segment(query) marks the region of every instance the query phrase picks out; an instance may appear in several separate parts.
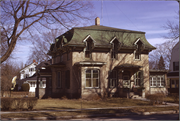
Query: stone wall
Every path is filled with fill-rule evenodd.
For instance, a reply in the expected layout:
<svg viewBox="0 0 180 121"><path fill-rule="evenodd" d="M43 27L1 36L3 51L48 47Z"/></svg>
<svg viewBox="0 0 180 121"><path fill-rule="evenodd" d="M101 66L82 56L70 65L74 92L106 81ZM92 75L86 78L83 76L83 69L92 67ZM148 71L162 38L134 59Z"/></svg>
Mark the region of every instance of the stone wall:
<svg viewBox="0 0 180 121"><path fill-rule="evenodd" d="M102 96L105 89L106 90L108 87L108 71L113 70L116 66L127 63L136 65L143 66L140 70L143 70L144 72L144 84L146 93L149 92L149 64L148 55L146 54L141 54L141 59L140 61L134 60L134 53L128 54L130 53L125 54L123 53L119 53L118 56L118 60L112 59L110 53L102 53L95 52L97 53L92 53L92 60L95 61L106 62L106 65L105 65L101 67L76 67L75 75L78 75L79 72L81 72L81 94L85 96L86 95L96 92L101 93ZM89 89L85 88L85 72L84 70L88 68L99 68L100 70L100 88L98 89ZM87 60L84 57L84 53L82 52L73 52L72 57L72 64L74 67L76 62L85 61ZM122 82L122 76L121 72L118 73L119 79L119 84L123 83ZM72 80L72 84L73 82L75 85L73 90L75 91L77 88L77 84L74 83L78 83L77 82ZM133 80L133 75L134 73L132 71L131 76L131 80ZM113 94L114 93L118 90L115 90L117 89L111 90ZM73 79L75 79L75 77L73 74ZM119 87L121 86L119 85L118 85ZM79 81L80 83L80 80Z"/></svg>

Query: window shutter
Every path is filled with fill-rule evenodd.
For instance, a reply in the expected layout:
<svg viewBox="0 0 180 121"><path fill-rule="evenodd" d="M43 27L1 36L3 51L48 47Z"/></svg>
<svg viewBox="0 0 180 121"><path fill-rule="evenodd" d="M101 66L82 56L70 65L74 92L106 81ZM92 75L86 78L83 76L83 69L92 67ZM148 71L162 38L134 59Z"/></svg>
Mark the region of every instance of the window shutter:
<svg viewBox="0 0 180 121"><path fill-rule="evenodd" d="M110 88L110 84L111 74L110 76L111 72L112 71L108 71L108 88Z"/></svg>
<svg viewBox="0 0 180 121"><path fill-rule="evenodd" d="M175 71L175 62L173 62L173 71Z"/></svg>
<svg viewBox="0 0 180 121"><path fill-rule="evenodd" d="M144 78L143 71L140 71L140 75L141 85L139 86L144 86Z"/></svg>

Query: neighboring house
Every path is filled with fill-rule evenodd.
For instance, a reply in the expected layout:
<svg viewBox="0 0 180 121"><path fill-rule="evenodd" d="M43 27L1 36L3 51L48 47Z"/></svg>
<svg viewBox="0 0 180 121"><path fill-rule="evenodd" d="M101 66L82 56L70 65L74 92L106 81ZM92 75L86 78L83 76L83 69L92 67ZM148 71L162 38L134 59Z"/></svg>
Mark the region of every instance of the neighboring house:
<svg viewBox="0 0 180 121"><path fill-rule="evenodd" d="M100 21L99 18L96 18L96 25L85 27L75 27L56 38L55 43L52 44L48 53L52 58L52 64L48 66L43 70L39 70L39 77L44 77L47 79L47 83L46 92L52 92L46 95L48 96L55 97L59 97L66 96L69 98L87 98L93 95L102 95L123 96L127 94L127 91L133 91L134 88L144 87L146 93L150 93L149 64L149 60L148 53L155 49L146 39L145 36L145 32L136 31L113 28L100 25ZM160 86L164 87L162 82ZM40 89L37 93L41 91Z"/></svg>
<svg viewBox="0 0 180 121"><path fill-rule="evenodd" d="M165 70L149 70L149 72L150 78L149 76L150 84L150 90L149 90L151 94L157 93L157 92L161 93L168 94L167 87L167 72L169 71Z"/></svg>
<svg viewBox="0 0 180 121"><path fill-rule="evenodd" d="M36 67L38 63L34 60L32 61L34 62L20 70L20 79L23 79L33 76L36 72L35 66Z"/></svg>
<svg viewBox="0 0 180 121"><path fill-rule="evenodd" d="M172 51L170 66L170 72L168 73L168 77L170 84L170 88L168 90L169 93L179 93L179 41L174 47Z"/></svg>
<svg viewBox="0 0 180 121"><path fill-rule="evenodd" d="M35 90L37 86L37 79L36 70L41 69L42 69L49 64L50 64L50 61L46 62L41 62L39 65L34 59L33 63L27 66L20 71L20 75L21 79L18 81L19 89L20 89L22 84L25 83L29 83L30 87L29 93L30 92L34 93L33 95L35 95L35 91ZM38 79L40 84L39 87L42 88L46 88L46 78L42 78L40 79L40 78ZM27 78L24 78L25 77Z"/></svg>

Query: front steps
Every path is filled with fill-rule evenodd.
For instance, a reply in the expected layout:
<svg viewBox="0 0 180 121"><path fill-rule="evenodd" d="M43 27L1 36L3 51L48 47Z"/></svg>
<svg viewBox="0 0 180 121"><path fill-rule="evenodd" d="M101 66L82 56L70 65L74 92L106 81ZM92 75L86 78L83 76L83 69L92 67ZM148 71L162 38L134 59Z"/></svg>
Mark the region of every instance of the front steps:
<svg viewBox="0 0 180 121"><path fill-rule="evenodd" d="M129 98L132 99L142 99L142 96L140 96L133 93L135 92L130 92L129 94Z"/></svg>

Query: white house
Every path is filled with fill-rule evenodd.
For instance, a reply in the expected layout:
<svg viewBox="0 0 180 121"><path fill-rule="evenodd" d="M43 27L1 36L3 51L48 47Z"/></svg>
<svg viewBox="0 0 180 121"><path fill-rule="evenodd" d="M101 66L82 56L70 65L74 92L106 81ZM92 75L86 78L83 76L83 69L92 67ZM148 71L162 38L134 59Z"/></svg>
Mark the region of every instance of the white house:
<svg viewBox="0 0 180 121"><path fill-rule="evenodd" d="M36 72L36 67L38 63L34 60L33 59L33 63L32 63L21 70L20 71L20 80L23 79L33 76Z"/></svg>
<svg viewBox="0 0 180 121"><path fill-rule="evenodd" d="M37 79L36 70L39 69L44 69L44 67L50 64L50 61L46 62L42 62L39 64L34 60L33 59L33 63L27 66L21 70L20 71L20 79L17 84L18 84L20 90L22 84L24 83L28 83L30 85L30 89L29 92L31 92L35 93L35 90L37 86ZM46 86L46 80L45 78L41 78L40 80L39 78L39 87L41 88L45 88Z"/></svg>
<svg viewBox="0 0 180 121"><path fill-rule="evenodd" d="M168 89L169 93L175 93L179 92L178 88L179 90L179 41L174 47L172 51L170 66L170 72L168 73L168 77L170 81L170 88Z"/></svg>

